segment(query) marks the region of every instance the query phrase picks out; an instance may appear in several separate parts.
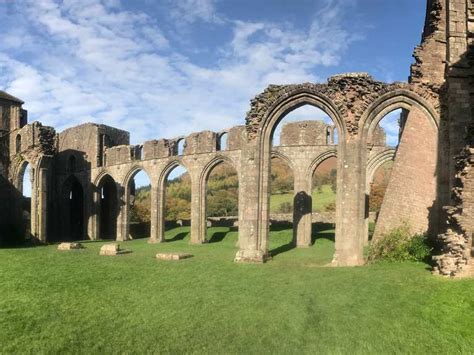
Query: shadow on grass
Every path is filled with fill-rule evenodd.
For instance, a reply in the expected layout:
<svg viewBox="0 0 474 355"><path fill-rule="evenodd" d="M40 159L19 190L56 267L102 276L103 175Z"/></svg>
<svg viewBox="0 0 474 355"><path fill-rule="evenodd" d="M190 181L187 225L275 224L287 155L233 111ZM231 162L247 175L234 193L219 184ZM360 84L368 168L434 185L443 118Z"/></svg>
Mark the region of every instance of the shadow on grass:
<svg viewBox="0 0 474 355"><path fill-rule="evenodd" d="M292 249L294 249L296 247L294 242L292 241L290 241L290 242L274 249L270 251L269 252L269 253L272 258L279 254L289 251Z"/></svg>
<svg viewBox="0 0 474 355"><path fill-rule="evenodd" d="M216 232L209 238L208 243L214 243L221 242L226 236L229 232Z"/></svg>
<svg viewBox="0 0 474 355"><path fill-rule="evenodd" d="M331 223L313 223L312 226L312 246L319 239L326 239L332 242L335 242L335 225Z"/></svg>
<svg viewBox="0 0 474 355"><path fill-rule="evenodd" d="M208 243L215 243L222 242L226 237L229 233L238 231L238 228L236 227L228 227L228 230L226 231L218 231L213 233L208 240Z"/></svg>
<svg viewBox="0 0 474 355"><path fill-rule="evenodd" d="M296 246L293 240L290 240L289 242L269 251L269 253L272 258L282 253L284 253L290 251L290 250L295 248ZM275 232L290 231L290 233L294 233L292 231L292 225L291 223L283 222L279 222L277 223L273 223L270 227L270 233Z"/></svg>
<svg viewBox="0 0 474 355"><path fill-rule="evenodd" d="M165 242L173 242L181 240L185 240L183 239L190 233L188 232L182 232L175 235L175 236L169 239L166 239Z"/></svg>

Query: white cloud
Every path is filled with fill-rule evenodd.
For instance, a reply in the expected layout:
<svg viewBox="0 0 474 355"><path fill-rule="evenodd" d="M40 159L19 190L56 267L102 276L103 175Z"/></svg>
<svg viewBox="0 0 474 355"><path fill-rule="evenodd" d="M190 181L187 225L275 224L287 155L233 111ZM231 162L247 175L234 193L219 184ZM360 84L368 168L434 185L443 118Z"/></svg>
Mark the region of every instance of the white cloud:
<svg viewBox="0 0 474 355"><path fill-rule="evenodd" d="M206 129L217 130L243 123L250 99L268 85L322 80L315 74L317 67L337 65L349 44L358 38L344 30L341 23L341 10L347 7L346 2L327 1L324 14L316 13L309 30L297 29L288 24L261 22L252 23L236 20L226 20L226 25L232 28L232 37L213 57L214 67L196 64L177 50L155 19L142 12L125 11L117 1L88 0L80 3L72 0L64 0L60 3L49 0L24 0L25 18L21 30L6 31L5 36L20 36L27 45L21 52L7 51L1 46L0 63L0 80L7 85L3 88L24 100L32 120L39 120L60 130L84 122L95 121L131 131L134 142L165 137L172 137ZM213 17L222 18L216 11L214 1L196 1L194 15L188 14L193 20L212 21ZM192 7L193 1L178 2L182 8ZM22 53L29 49L29 56Z"/></svg>
<svg viewBox="0 0 474 355"><path fill-rule="evenodd" d="M177 22L191 24L197 21L201 21L209 23L222 24L224 23L224 19L216 10L216 0L173 0L169 2L170 6L170 13L172 18Z"/></svg>

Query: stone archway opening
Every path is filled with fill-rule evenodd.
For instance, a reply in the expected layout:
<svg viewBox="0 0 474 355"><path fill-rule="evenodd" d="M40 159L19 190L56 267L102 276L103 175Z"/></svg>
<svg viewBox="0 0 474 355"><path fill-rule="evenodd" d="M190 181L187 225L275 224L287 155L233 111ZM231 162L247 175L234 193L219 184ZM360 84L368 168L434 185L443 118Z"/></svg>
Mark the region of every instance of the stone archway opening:
<svg viewBox="0 0 474 355"><path fill-rule="evenodd" d="M294 191L294 175L293 170L288 161L280 156L276 155L271 157L270 172L270 199L269 242L269 252L272 257L295 247L294 225L293 224L295 195Z"/></svg>
<svg viewBox="0 0 474 355"><path fill-rule="evenodd" d="M321 109L308 103L293 110L279 119L271 132L271 166L270 181L271 185L280 180L278 173L287 174L292 171L292 191L287 191L291 197L286 201L279 201L283 198L277 196L279 187L271 186L270 199L270 220L273 224L270 228L270 240L275 232L276 234L273 214L286 214L287 225L292 231L292 239L287 244L286 249L293 247L307 247L313 244L312 222L313 220L312 205L319 202L321 195L314 200L312 185L312 175L314 168L314 161L331 151L335 157L339 139L338 131L330 116ZM274 168L275 156L285 157L288 167L282 169ZM337 180L334 176L334 187L337 186ZM335 199L332 207L335 216ZM327 186L320 187L326 192ZM270 255L276 255L275 251L271 251Z"/></svg>
<svg viewBox="0 0 474 355"><path fill-rule="evenodd" d="M164 226L165 236L163 236L163 240L168 242L182 240L189 237L191 228L191 178L186 168L181 165L177 164L173 168L169 170L164 178L165 185L163 191L164 212L162 222Z"/></svg>
<svg viewBox="0 0 474 355"><path fill-rule="evenodd" d="M392 151L393 164L380 208L377 216L372 239L377 240L387 233L396 228L404 226L414 233L428 233L439 228L439 201L438 180L445 178L439 168L438 154L439 144L437 121L425 107L404 97L394 97L380 103L369 114L364 127L368 145L366 183L366 220L369 227L370 196L371 186L377 170L387 159L388 151ZM380 141L380 126L384 129L385 146ZM371 233L367 232L367 240Z"/></svg>
<svg viewBox="0 0 474 355"><path fill-rule="evenodd" d="M228 134L227 132L223 132L218 135L216 142L217 143L216 150L219 151L223 151L227 150L227 142Z"/></svg>
<svg viewBox="0 0 474 355"><path fill-rule="evenodd" d="M312 212L311 217L311 243L319 248L327 250L327 254L331 256L328 260L328 263L332 258L334 251L336 220L337 181L337 158L334 154L321 161L315 166L312 175L311 189L312 203L311 208Z"/></svg>
<svg viewBox="0 0 474 355"><path fill-rule="evenodd" d="M24 162L20 169L18 180L19 184L18 189L22 196L20 200L21 222L21 232L25 239L30 239L32 236L32 206L34 174L34 170L29 162Z"/></svg>
<svg viewBox="0 0 474 355"><path fill-rule="evenodd" d="M389 181L394 159L399 145L403 130L403 125L406 120L408 113L406 109L397 108L386 114L378 121L374 129L368 137L368 151L367 184L367 189L366 214L368 233L368 241L372 239Z"/></svg>
<svg viewBox="0 0 474 355"><path fill-rule="evenodd" d="M61 230L60 241L68 241L83 240L85 235L84 208L84 191L82 185L74 175L71 175L64 183L61 190L61 208L60 208L62 229Z"/></svg>
<svg viewBox="0 0 474 355"><path fill-rule="evenodd" d="M110 175L105 175L102 179L99 184L99 239L110 239L115 240L117 237L117 218L119 209L118 202L118 194L116 182Z"/></svg>
<svg viewBox="0 0 474 355"><path fill-rule="evenodd" d="M127 191L128 195L127 200L129 204L129 216L127 217L129 229L128 231L129 235L129 239L149 238L151 226L151 181L147 173L143 169L139 169L133 173L128 182Z"/></svg>
<svg viewBox="0 0 474 355"><path fill-rule="evenodd" d="M206 235L206 239L209 243L220 242L229 236L233 237L237 241L239 207L238 193L239 195L239 183L238 174L235 168L227 161L222 161L214 165L208 173L205 184Z"/></svg>

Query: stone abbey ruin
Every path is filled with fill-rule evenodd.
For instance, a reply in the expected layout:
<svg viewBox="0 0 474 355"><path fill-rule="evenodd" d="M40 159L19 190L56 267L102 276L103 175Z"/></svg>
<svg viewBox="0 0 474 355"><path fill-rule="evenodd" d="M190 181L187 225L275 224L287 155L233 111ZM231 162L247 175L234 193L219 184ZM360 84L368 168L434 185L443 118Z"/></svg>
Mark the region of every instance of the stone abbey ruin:
<svg viewBox="0 0 474 355"><path fill-rule="evenodd" d="M126 240L129 234L130 208L135 186L130 182L139 171L145 171L151 182L151 219L150 242L164 241L164 216L165 182L171 170L180 164L186 168L191 178L191 242L197 244L206 242L206 181L213 168L223 162L230 163L239 175L239 249L235 257L237 262L263 262L268 258L270 161L274 155L284 159L294 172L294 210L293 215L294 243L298 248L311 245L311 178L317 166L330 157L337 157L337 185L335 250L333 266L351 266L364 264L363 250L368 241L368 193L374 173L384 162L393 160L393 168L376 226L374 239L405 222L416 232L426 232L440 243L441 251L435 258L435 272L446 276L460 276L472 273L474 262L473 236L474 230L474 88L473 53L474 27L474 2L470 0L428 0L426 19L420 46L416 47L408 83L383 83L364 73L343 74L332 77L324 84L309 83L286 85L271 85L252 100L244 125L216 133L205 131L178 138L147 141L140 145L130 145L129 132L99 124L88 123L59 132L38 122L28 124L22 101L4 92L0 94L1 121L0 126L0 214L1 238L5 239L13 230L26 230L40 242L92 239ZM316 106L333 120L333 126L314 121L290 125L282 134L282 144L272 148L272 138L275 128L285 115L304 105ZM400 119L400 141L396 150L385 146L377 123L389 113L400 108L402 112ZM22 182L27 164L31 166L32 193L30 218L28 227L22 215ZM178 145L184 139L185 151L178 155ZM227 145L221 148L221 137L227 133ZM334 130L338 132L338 143L334 144Z"/></svg>

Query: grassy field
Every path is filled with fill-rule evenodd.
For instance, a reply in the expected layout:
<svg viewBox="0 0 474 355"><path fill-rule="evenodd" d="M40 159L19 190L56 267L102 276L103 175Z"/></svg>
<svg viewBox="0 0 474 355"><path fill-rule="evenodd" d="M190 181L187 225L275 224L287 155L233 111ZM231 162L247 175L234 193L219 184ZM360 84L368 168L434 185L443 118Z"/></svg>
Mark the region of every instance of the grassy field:
<svg viewBox="0 0 474 355"><path fill-rule="evenodd" d="M316 189L313 190L312 195L312 212L320 211L324 211L325 207L331 203L335 203L336 195L331 189L331 185L322 185L322 192L318 193ZM270 200L270 209L273 214L279 212L278 209L281 204L287 202L293 204L293 199L294 197L292 193L287 194L275 194L271 195Z"/></svg>
<svg viewBox="0 0 474 355"><path fill-rule="evenodd" d="M59 252L54 245L42 247L0 250L0 353L183 353L240 353L244 354L283 353L379 354L384 353L472 353L474 346L474 280L446 280L432 276L424 263L381 264L352 268L336 268L324 267L331 259L333 251L333 231L328 229L315 233L315 245L305 249L290 249L291 230L276 230L271 233L272 260L264 265L233 264L237 234L225 228L212 228L209 232L210 243L199 246L189 245L188 229L180 228L167 232L168 243L149 245L144 239L121 243L131 253L115 257L104 257L97 255L102 242L87 242L83 251ZM192 253L195 257L179 262L156 261L153 255L159 251L179 251Z"/></svg>

